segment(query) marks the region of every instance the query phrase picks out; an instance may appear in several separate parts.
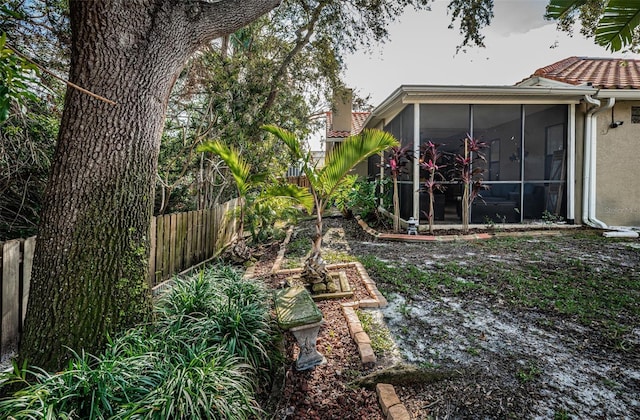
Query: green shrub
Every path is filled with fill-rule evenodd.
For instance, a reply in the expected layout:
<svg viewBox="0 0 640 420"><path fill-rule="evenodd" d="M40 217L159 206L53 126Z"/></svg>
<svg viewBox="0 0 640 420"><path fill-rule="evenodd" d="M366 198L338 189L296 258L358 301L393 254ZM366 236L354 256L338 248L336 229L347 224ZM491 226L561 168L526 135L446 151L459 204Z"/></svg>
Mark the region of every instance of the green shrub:
<svg viewBox="0 0 640 420"><path fill-rule="evenodd" d="M84 354L75 355L66 370L51 375L38 369L14 366L14 372L2 374L0 380L8 384L21 384L23 388L10 397L0 400L0 418L93 419L143 418L148 419L257 418L261 413L254 394L259 380L265 376L256 374L268 370L275 334L270 322L267 291L262 285L242 278L239 273L227 267L208 268L187 279L176 279L175 286L158 301L157 320L154 324L133 328L109 341L107 349L100 357Z"/></svg>
<svg viewBox="0 0 640 420"><path fill-rule="evenodd" d="M334 206L346 216L351 214L358 215L364 219L369 220L377 218L377 211L379 200L377 192L380 182L374 181L358 180L356 175L352 175L344 185L337 189L332 198ZM386 185L389 181L383 181Z"/></svg>

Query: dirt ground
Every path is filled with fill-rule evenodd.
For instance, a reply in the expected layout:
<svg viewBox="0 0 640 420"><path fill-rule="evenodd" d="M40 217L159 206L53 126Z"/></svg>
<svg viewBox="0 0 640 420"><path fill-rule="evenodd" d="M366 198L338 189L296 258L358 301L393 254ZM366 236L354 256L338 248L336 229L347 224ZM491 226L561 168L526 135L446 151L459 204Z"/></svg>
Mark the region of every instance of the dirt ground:
<svg viewBox="0 0 640 420"><path fill-rule="evenodd" d="M297 373L289 366L281 401L287 401L275 410L273 418L372 418L381 418L373 392L349 385L357 378L398 362L446 373L441 380L406 385L396 384L396 392L415 419L488 419L511 418L552 419L578 418L627 419L640 418L640 326L636 318L618 320L630 327L621 330L621 337L611 337L611 331L605 328L606 320L586 324L579 319L550 310L522 306L510 301L507 294L489 293L476 288L458 294L444 288L436 293L418 287L400 292L370 272L372 278L389 301L388 308L372 311L374 316L390 330L396 349L380 356L377 366L362 366L358 363L356 351L342 327L339 313L327 306L325 316L329 325L320 332L319 347L332 352L328 365L306 373ZM487 262L516 267L524 261L553 270L554 265L577 259L592 270L613 272L637 281L640 274L640 243L636 241L599 242L596 248L592 242L576 240L569 235L533 237L525 239L517 250L505 250L475 241L455 242L413 243L377 241L363 232L354 221L328 217L325 221L325 250L357 256L374 256L390 265L399 266L414 265L425 271L435 264L454 263L473 273L474 264L486 268ZM310 222L303 222L296 228L299 232L312 231ZM458 277L459 283L479 281L478 279Z"/></svg>

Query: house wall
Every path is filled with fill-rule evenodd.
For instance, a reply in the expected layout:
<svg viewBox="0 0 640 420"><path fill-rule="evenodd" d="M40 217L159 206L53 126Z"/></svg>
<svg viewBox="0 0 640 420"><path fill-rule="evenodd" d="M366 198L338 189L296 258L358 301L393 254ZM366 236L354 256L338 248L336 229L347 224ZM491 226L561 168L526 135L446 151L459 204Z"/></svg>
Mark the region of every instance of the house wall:
<svg viewBox="0 0 640 420"><path fill-rule="evenodd" d="M640 123L632 123L631 116L631 106L640 106L640 101L617 101L613 109L613 120L618 121L623 121L623 125L616 128L609 127L612 121L612 111L606 111L597 115L597 130L596 205L596 217L610 226L640 226L640 183L637 172L640 165L637 155L640 143Z"/></svg>

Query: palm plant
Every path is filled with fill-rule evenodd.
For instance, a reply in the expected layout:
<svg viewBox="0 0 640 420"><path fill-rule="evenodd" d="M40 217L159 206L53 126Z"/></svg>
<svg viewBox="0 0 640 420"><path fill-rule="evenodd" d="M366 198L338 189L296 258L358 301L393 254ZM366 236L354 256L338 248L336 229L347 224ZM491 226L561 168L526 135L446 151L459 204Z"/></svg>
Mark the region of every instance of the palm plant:
<svg viewBox="0 0 640 420"><path fill-rule="evenodd" d="M251 255L244 239L244 225L247 206L254 206L274 198L287 199L302 206L311 214L313 207L313 198L307 189L289 184L279 184L273 183L269 185L265 182L266 174L251 174L251 164L242 158L238 149L226 145L219 140L206 142L198 148L198 152L211 152L219 156L226 164L235 181L238 197L241 201L237 239L232 249L232 257L240 262L248 260Z"/></svg>
<svg viewBox="0 0 640 420"><path fill-rule="evenodd" d="M573 21L574 16L580 15L583 23L592 26L591 30L595 38L596 43L613 51L618 51L626 47L637 47L638 39L638 27L640 23L640 4L635 0L610 0L606 1L566 0L550 0L547 7L546 18L558 20L562 26Z"/></svg>
<svg viewBox="0 0 640 420"><path fill-rule="evenodd" d="M316 214L316 228L310 256L306 261L302 277L305 282L312 285L314 291L332 290L333 284L329 278L329 274L322 256L322 222L323 213L333 194L346 180L349 172L359 163L371 156L381 152L390 147L398 146L399 142L389 133L378 130L365 130L360 134L349 137L327 155L325 167L317 168L312 159L310 152L305 152L302 148L301 143L292 132L273 125L267 125L262 127L266 131L271 133L285 143L295 160L302 162L302 171L309 181L311 193L315 202Z"/></svg>

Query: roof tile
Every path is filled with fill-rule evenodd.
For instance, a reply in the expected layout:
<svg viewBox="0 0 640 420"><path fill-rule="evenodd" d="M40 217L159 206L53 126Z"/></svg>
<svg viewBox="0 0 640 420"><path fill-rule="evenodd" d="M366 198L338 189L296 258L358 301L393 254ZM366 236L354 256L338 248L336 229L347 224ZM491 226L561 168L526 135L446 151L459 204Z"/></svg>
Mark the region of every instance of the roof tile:
<svg viewBox="0 0 640 420"><path fill-rule="evenodd" d="M532 76L540 77L570 84L577 85L583 85L590 84L596 88L613 89L640 89L640 60L627 59L621 58L600 58L578 57L570 57L547 66L536 70Z"/></svg>
<svg viewBox="0 0 640 420"><path fill-rule="evenodd" d="M370 114L370 112L352 112L351 132L343 131L335 131L332 129L333 125L332 116L332 112L330 111L326 113L327 139L344 138L354 135L358 134L362 131L365 121Z"/></svg>

